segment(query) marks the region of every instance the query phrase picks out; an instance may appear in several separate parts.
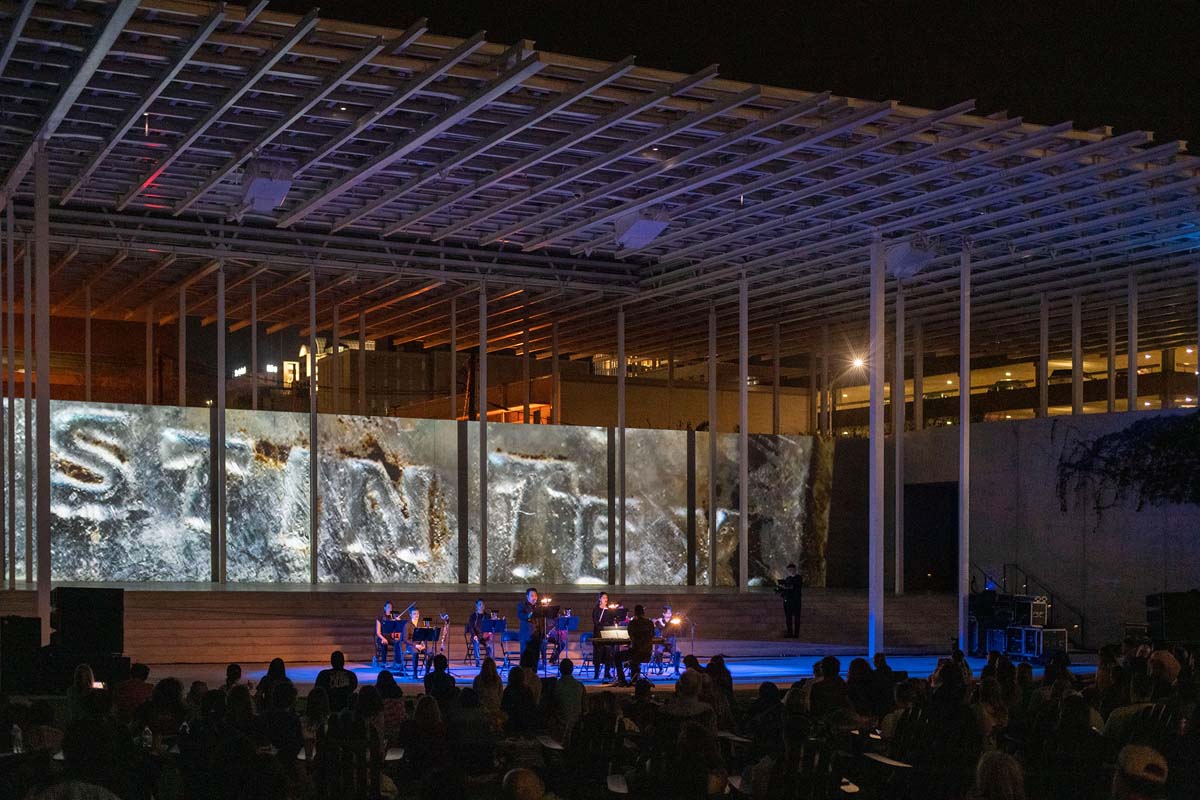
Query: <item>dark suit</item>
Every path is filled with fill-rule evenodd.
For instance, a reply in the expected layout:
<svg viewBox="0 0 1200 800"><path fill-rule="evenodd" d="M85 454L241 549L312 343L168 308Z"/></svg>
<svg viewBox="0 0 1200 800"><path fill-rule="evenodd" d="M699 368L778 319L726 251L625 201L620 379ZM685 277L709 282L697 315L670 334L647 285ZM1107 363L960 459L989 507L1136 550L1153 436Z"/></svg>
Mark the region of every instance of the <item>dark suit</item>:
<svg viewBox="0 0 1200 800"><path fill-rule="evenodd" d="M802 578L798 575L785 577L778 582L777 591L782 597L784 604L784 609L787 632L788 637L799 637L800 629L800 621L802 598Z"/></svg>
<svg viewBox="0 0 1200 800"><path fill-rule="evenodd" d="M490 617L486 611L482 613L472 612L468 620L466 627L467 636L470 637L476 664L478 666L480 662L480 650L482 646L485 656L491 657L492 653L491 641L492 637L491 633L484 633L481 629L481 623Z"/></svg>
<svg viewBox="0 0 1200 800"><path fill-rule="evenodd" d="M655 632L653 622L645 617L634 617L628 624L628 631L630 639L630 646L619 658L618 670L623 670L624 664L629 664L631 681L636 681L640 674L640 664L651 661L652 655L652 645Z"/></svg>
<svg viewBox="0 0 1200 800"><path fill-rule="evenodd" d="M528 647L536 647L535 652L540 654L544 635L542 629L543 619L533 617L538 607L522 599L517 608L517 615L520 622L519 633L520 649L523 657Z"/></svg>

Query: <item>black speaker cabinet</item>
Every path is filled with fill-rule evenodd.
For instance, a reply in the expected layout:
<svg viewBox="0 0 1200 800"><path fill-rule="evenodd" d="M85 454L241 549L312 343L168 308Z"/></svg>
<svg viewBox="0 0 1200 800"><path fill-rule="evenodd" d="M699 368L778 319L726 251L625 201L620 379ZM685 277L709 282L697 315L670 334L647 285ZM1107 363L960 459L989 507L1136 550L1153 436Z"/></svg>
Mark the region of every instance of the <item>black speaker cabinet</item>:
<svg viewBox="0 0 1200 800"><path fill-rule="evenodd" d="M0 619L0 690L6 693L27 694L32 692L34 688L35 667L41 642L41 618L6 616Z"/></svg>
<svg viewBox="0 0 1200 800"><path fill-rule="evenodd" d="M107 653L114 654L123 652L123 589L111 589L67 587L58 587L52 590L51 600L52 608L51 625L55 632L52 637L52 644L68 651L83 653Z"/></svg>

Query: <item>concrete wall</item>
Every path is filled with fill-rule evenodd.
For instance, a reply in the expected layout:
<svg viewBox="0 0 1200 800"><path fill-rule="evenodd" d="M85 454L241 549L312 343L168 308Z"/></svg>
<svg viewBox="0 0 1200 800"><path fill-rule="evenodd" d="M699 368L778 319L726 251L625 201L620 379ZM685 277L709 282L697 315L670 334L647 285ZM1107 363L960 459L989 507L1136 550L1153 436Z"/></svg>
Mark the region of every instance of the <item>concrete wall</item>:
<svg viewBox="0 0 1200 800"><path fill-rule="evenodd" d="M1178 504L1137 506L1134 498L1097 513L1093 487L1068 495L1065 511L1057 492L1058 464L1065 450L1077 443L1126 429L1131 423L1158 415L1197 413L1186 412L1141 412L998 422L972 426L971 558L981 569L998 576L1006 563L1017 563L1086 615L1088 643L1094 645L1119 638L1123 621L1145 621L1144 596L1149 593L1200 588L1200 506ZM906 434L905 477L906 484L957 481L957 428L945 427Z"/></svg>

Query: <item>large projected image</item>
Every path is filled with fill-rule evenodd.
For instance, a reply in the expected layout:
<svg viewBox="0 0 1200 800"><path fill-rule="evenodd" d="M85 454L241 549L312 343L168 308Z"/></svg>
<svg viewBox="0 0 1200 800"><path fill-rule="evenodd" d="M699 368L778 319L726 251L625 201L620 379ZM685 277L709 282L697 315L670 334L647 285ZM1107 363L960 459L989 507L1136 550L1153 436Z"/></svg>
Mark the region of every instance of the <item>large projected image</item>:
<svg viewBox="0 0 1200 800"><path fill-rule="evenodd" d="M54 401L51 406L51 539L54 579L85 581L208 581L211 576L209 469L210 452L209 413L206 409Z"/></svg>
<svg viewBox="0 0 1200 800"><path fill-rule="evenodd" d="M318 565L320 581L348 583L452 583L458 580L457 466L457 423L452 421L321 415L319 421L320 503Z"/></svg>
<svg viewBox="0 0 1200 800"><path fill-rule="evenodd" d="M626 557L627 584L635 585L681 585L687 582L687 477L688 444L686 431L638 429L627 429L625 434L626 460Z"/></svg>
<svg viewBox="0 0 1200 800"><path fill-rule="evenodd" d="M506 424L495 423L488 426L488 580L500 583L601 584L607 581L608 560L607 429L584 427ZM478 503L477 489L473 499Z"/></svg>
<svg viewBox="0 0 1200 800"><path fill-rule="evenodd" d="M307 582L310 576L309 489L310 448L308 432L309 416L303 413L227 410L226 415L227 579L241 582Z"/></svg>

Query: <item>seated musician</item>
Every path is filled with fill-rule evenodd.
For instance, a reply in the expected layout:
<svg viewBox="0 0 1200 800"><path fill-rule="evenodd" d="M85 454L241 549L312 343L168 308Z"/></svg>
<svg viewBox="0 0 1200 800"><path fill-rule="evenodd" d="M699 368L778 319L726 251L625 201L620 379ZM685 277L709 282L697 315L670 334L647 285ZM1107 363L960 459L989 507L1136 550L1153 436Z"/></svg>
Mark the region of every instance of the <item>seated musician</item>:
<svg viewBox="0 0 1200 800"><path fill-rule="evenodd" d="M636 605L634 609L634 617L629 622L627 627L630 641L629 647L621 652L617 658L618 685L625 686L637 681L642 663L649 662L652 656L652 647L655 631L653 622L645 617L644 606ZM624 668L625 664L629 664L630 676L628 683L625 677Z"/></svg>
<svg viewBox="0 0 1200 800"><path fill-rule="evenodd" d="M677 638L679 627L670 605L662 606L662 613L660 617L653 620L656 631L656 638L661 638L663 642L654 646L654 654L656 663L662 663L667 660L674 669L676 675L680 674L681 656L677 646Z"/></svg>
<svg viewBox="0 0 1200 800"><path fill-rule="evenodd" d="M593 665L594 669L593 680L599 679L602 667L607 681L611 666L608 657L608 648L600 642L602 628L615 625L615 618L609 606L609 595L605 592L600 592L597 601L597 606L592 609L593 637Z"/></svg>
<svg viewBox="0 0 1200 800"><path fill-rule="evenodd" d="M466 627L466 631L472 645L475 662L477 667L481 664L480 651L482 647L485 657L492 657L492 632L482 630L482 623L492 617L485 611L485 601L480 597L476 602L474 611L470 615Z"/></svg>
<svg viewBox="0 0 1200 800"><path fill-rule="evenodd" d="M409 621L404 625L403 640L405 653L411 656L412 670L412 677L416 680L420 675L420 666L424 665L428 669L428 647L431 642L420 642L414 641L414 636L417 629L422 628L419 608L411 609Z"/></svg>
<svg viewBox="0 0 1200 800"><path fill-rule="evenodd" d="M547 636L542 647L542 659L546 660L546 651L549 645L553 645L554 649L549 659L549 665L556 665L560 657L567 648L569 632L564 626L561 630L557 624L547 631ZM568 609L562 609L558 615L558 620L565 620L571 615Z"/></svg>
<svg viewBox="0 0 1200 800"><path fill-rule="evenodd" d="M375 661L381 665L386 665L389 646L394 642L389 633L384 631L384 623L394 621L392 602L385 601L382 612L375 620ZM393 662L398 662L401 658L400 653L393 650ZM399 647L398 640L394 646Z"/></svg>

